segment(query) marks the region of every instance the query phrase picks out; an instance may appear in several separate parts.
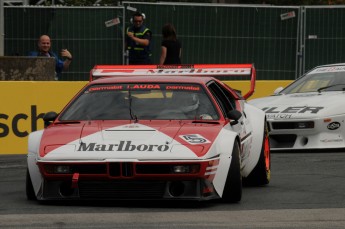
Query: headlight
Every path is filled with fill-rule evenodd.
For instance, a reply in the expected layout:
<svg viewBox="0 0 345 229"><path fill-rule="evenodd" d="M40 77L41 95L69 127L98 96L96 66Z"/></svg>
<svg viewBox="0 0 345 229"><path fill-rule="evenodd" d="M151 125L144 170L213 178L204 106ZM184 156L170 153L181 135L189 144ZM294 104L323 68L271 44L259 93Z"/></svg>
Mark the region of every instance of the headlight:
<svg viewBox="0 0 345 229"><path fill-rule="evenodd" d="M176 173L190 173L188 174L198 173L200 169L200 166L198 165L174 165L173 168L173 172Z"/></svg>
<svg viewBox="0 0 345 229"><path fill-rule="evenodd" d="M70 173L71 173L71 169L70 166L66 165L57 165L59 166L55 166L55 173L63 174Z"/></svg>
<svg viewBox="0 0 345 229"><path fill-rule="evenodd" d="M314 128L314 121L308 121L292 122L288 121L290 122L272 122L272 128L276 130L283 129L310 129Z"/></svg>
<svg viewBox="0 0 345 229"><path fill-rule="evenodd" d="M50 165L48 164L44 166L45 170L48 174L68 174L72 173L72 169L71 166L67 165Z"/></svg>
<svg viewBox="0 0 345 229"><path fill-rule="evenodd" d="M305 122L298 122L296 125L298 130L299 129L303 129L314 128L314 122L312 121L307 121Z"/></svg>

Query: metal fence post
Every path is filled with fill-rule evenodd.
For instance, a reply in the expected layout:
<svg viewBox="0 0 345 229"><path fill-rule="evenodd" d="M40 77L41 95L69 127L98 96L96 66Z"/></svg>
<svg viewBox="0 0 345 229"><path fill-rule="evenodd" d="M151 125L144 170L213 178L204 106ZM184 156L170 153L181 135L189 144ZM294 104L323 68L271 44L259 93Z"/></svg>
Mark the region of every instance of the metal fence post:
<svg viewBox="0 0 345 229"><path fill-rule="evenodd" d="M4 34L5 36L4 31L4 1L0 1L0 56L4 56Z"/></svg>
<svg viewBox="0 0 345 229"><path fill-rule="evenodd" d="M306 30L306 11L305 7L302 6L301 9L301 14L302 12L301 19L301 25L302 25L300 29L300 33L301 35L299 41L300 39L300 55L299 62L300 66L298 74L300 74L297 76L300 76L305 73L305 48Z"/></svg>
<svg viewBox="0 0 345 229"><path fill-rule="evenodd" d="M305 26L306 28L305 21L305 9L302 5L299 10L299 20L297 25L298 27L298 38L297 42L298 42L297 46L296 59L296 64L295 79L296 79L304 73L305 64Z"/></svg>

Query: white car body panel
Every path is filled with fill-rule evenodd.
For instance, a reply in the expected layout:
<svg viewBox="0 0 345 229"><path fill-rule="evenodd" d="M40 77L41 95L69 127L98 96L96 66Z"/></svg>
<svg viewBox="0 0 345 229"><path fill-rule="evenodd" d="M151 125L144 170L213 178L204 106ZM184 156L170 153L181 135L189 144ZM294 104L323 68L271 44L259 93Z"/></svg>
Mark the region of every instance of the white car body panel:
<svg viewBox="0 0 345 229"><path fill-rule="evenodd" d="M264 112L249 104L245 104L245 112L249 120L251 120L251 128L252 126L251 132L252 138L251 136L251 141L248 145L250 148L249 154L245 155L242 159L242 176L247 177L254 168L259 160L260 154L262 147L264 135L264 123L260 120L264 120L265 113Z"/></svg>
<svg viewBox="0 0 345 229"><path fill-rule="evenodd" d="M38 158L39 152L39 147L41 139L43 132L43 130L38 130L40 131L36 131L29 134L29 140L27 162L29 172L32 182L33 188L37 196L37 194L42 184L42 176L36 163Z"/></svg>

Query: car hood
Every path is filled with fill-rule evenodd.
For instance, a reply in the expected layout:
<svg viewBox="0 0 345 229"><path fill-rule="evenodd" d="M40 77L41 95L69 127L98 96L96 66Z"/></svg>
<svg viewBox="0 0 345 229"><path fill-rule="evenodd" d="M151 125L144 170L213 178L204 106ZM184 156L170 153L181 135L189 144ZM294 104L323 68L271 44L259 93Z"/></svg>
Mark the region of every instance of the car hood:
<svg viewBox="0 0 345 229"><path fill-rule="evenodd" d="M220 123L196 123L181 121L175 121L132 123L128 123L109 121L88 121L68 124L55 124L45 129L41 139L40 150L40 155L42 160L60 159L69 160L84 159L97 160L115 160L128 159L139 160L162 159L194 159L203 157L209 150L212 144L220 133L223 127Z"/></svg>
<svg viewBox="0 0 345 229"><path fill-rule="evenodd" d="M272 96L255 99L249 101L249 103L265 111L266 115L269 119L308 119L313 118L324 117L341 114L345 113L345 92L338 92L304 93L297 93L293 94Z"/></svg>

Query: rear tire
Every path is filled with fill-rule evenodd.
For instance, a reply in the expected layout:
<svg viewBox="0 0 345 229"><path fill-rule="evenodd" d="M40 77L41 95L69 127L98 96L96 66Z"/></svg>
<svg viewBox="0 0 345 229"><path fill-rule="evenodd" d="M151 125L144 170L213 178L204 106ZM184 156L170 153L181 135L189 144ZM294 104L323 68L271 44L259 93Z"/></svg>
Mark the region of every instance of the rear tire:
<svg viewBox="0 0 345 229"><path fill-rule="evenodd" d="M268 184L270 181L270 174L271 166L270 153L269 140L269 136L267 127L267 123L265 122L264 134L261 152L260 151L260 156L257 164L251 173L245 178L243 178L243 184L247 186L260 186Z"/></svg>
<svg viewBox="0 0 345 229"><path fill-rule="evenodd" d="M242 178L240 170L241 163L240 158L240 150L239 145L237 141L235 141L233 148L231 161L230 166L228 173L227 178L223 192L222 198L222 202L232 203L240 201L242 196Z"/></svg>
<svg viewBox="0 0 345 229"><path fill-rule="evenodd" d="M29 172L28 168L27 170L26 175L26 192L27 200L37 200L33 187Z"/></svg>

